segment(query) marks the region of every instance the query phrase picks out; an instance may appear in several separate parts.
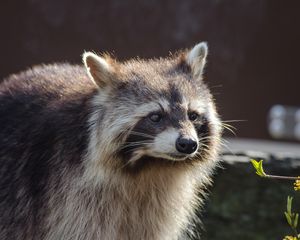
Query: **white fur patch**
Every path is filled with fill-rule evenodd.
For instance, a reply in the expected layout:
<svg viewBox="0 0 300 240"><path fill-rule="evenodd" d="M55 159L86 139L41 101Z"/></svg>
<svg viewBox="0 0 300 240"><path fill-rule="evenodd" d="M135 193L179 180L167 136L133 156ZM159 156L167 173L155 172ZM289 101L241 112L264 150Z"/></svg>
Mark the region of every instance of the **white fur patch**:
<svg viewBox="0 0 300 240"><path fill-rule="evenodd" d="M193 111L196 111L201 114L202 112L203 114L206 110L206 105L202 99L202 101L198 100L192 100L189 104L189 109Z"/></svg>
<svg viewBox="0 0 300 240"><path fill-rule="evenodd" d="M169 112L170 110L170 104L168 100L164 99L159 99L158 103L159 101L159 103L162 107L165 112Z"/></svg>
<svg viewBox="0 0 300 240"><path fill-rule="evenodd" d="M173 128L169 128L164 131L156 136L154 142L153 151L160 154L177 153L176 147L175 145L176 141L179 136L179 131Z"/></svg>
<svg viewBox="0 0 300 240"><path fill-rule="evenodd" d="M106 69L104 70L108 71L110 70L110 66L109 65L104 58L101 57L91 52L85 52L83 55L83 61L86 67L88 68L89 66L87 64L87 59L89 59L89 58L93 60L97 65L101 66L101 68Z"/></svg>
<svg viewBox="0 0 300 240"><path fill-rule="evenodd" d="M222 130L221 131L222 127L222 124L213 107L212 105L209 109L211 110L208 111L208 115L209 121L210 121L212 126L213 126L211 130L213 135L218 135Z"/></svg>
<svg viewBox="0 0 300 240"><path fill-rule="evenodd" d="M191 66L192 70L194 76L198 76L202 74L206 62L206 58L208 53L208 49L207 44L206 42L200 42L199 44L195 45L191 51L187 54L187 58L186 59L187 63Z"/></svg>
<svg viewBox="0 0 300 240"><path fill-rule="evenodd" d="M107 92L101 91L94 97L93 101L93 105L95 108L100 110L92 113L89 120L90 130L90 138L87 156L89 160L87 163L91 166L86 168L90 170L86 172L86 178L91 179L95 177L99 180L103 179L106 174L100 166L104 161L111 158L111 153L114 153L118 147L117 143L114 140L114 136L116 136L120 133L127 129L129 130L138 121L149 113L151 112L160 110L161 108L158 103L154 102L145 103L135 108L132 112L128 113L128 108L125 106L120 106L114 109L114 114L111 113L111 118L106 119L105 121L101 122L101 126L97 125L100 123L96 120L101 118L101 111L100 106L107 100L108 96ZM137 154L134 158L140 158L140 154ZM135 159L132 159L131 163L135 161ZM100 130L105 128L105 131Z"/></svg>
<svg viewBox="0 0 300 240"><path fill-rule="evenodd" d="M145 116L151 112L159 111L161 109L158 103L154 102L151 102L143 104L136 108L134 112L133 111L132 116L140 117Z"/></svg>
<svg viewBox="0 0 300 240"><path fill-rule="evenodd" d="M85 52L83 55L83 62L87 70L87 72L92 81L94 81L97 85L101 87L106 84L109 77L109 76L112 71L111 67L104 58L101 57L91 52Z"/></svg>

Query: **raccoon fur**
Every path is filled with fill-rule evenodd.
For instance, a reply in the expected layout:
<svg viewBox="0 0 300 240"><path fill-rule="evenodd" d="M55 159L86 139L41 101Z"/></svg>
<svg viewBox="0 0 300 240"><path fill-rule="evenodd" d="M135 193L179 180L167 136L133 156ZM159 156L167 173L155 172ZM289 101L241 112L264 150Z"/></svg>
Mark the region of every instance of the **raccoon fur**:
<svg viewBox="0 0 300 240"><path fill-rule="evenodd" d="M131 240L135 239L152 240L173 240L182 238L185 230L193 219L195 210L201 205L203 189L211 182L211 175L218 160L218 151L220 143L221 126L211 94L202 78L207 55L207 45L203 41L190 50L182 51L164 58L146 60L134 59L120 63L108 55L99 56L87 51L83 56L84 66L64 64L42 65L9 77L0 83L0 240L7 240L103 240Z"/></svg>

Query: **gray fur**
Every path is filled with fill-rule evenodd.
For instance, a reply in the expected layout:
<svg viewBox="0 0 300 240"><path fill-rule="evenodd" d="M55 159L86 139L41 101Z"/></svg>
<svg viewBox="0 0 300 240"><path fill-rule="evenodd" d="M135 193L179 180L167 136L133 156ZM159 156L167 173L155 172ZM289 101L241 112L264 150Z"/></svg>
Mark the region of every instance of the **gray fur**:
<svg viewBox="0 0 300 240"><path fill-rule="evenodd" d="M195 209L201 205L205 187L211 183L211 176L218 159L221 128L212 97L201 76L192 72L204 67L205 58L200 61L201 66L189 65L186 51L166 58L147 60L136 59L120 63L107 56L92 58L87 62L88 53L84 55L85 67L62 64L38 66L16 75L12 75L0 84L0 239L7 240L11 239L76 240L117 239L175 240L180 238L193 219ZM172 157L168 158L153 152L153 143L158 141L174 141L167 136L175 136L174 131L178 131L178 134L196 137L201 145L195 155L189 155L182 161ZM149 113L158 109L164 113L164 122L156 127L147 118ZM190 110L198 111L202 118L193 123L187 118ZM130 145L131 140L141 144ZM198 56L193 55L199 60L203 54Z"/></svg>

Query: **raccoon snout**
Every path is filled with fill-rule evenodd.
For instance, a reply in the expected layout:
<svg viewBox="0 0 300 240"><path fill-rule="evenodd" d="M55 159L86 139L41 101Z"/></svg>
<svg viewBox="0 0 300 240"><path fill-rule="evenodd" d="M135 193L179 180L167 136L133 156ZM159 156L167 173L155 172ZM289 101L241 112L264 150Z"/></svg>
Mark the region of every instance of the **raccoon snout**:
<svg viewBox="0 0 300 240"><path fill-rule="evenodd" d="M176 141L176 147L177 151L181 153L190 154L194 153L197 149L198 147L198 143L192 139L188 138L179 137Z"/></svg>

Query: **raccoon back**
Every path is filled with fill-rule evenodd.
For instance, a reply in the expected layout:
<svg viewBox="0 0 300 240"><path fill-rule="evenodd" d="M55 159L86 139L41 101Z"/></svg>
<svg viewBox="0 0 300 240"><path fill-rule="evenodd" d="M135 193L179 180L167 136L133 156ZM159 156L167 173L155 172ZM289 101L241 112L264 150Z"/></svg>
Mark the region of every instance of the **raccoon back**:
<svg viewBox="0 0 300 240"><path fill-rule="evenodd" d="M35 231L43 230L38 228L42 225L43 217L49 211L44 203L52 190L59 188L64 171L78 171L87 145L87 119L89 115L89 101L96 89L88 78L82 67L65 64L58 65L38 66L17 75L13 75L3 81L0 85L0 216L0 239L27 239L27 236L37 236Z"/></svg>

